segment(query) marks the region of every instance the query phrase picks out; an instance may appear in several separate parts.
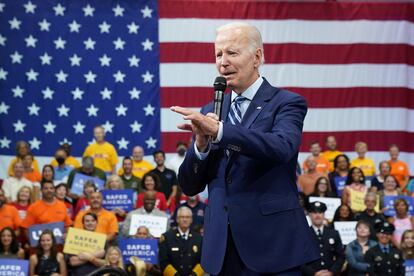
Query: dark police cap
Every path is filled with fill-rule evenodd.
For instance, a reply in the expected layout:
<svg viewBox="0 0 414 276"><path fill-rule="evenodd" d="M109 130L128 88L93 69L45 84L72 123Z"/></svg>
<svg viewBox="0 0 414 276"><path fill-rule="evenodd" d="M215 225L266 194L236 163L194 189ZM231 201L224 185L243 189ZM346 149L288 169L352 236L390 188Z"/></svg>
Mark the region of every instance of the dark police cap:
<svg viewBox="0 0 414 276"><path fill-rule="evenodd" d="M309 212L312 212L323 213L327 210L327 206L323 202L317 201L309 203Z"/></svg>
<svg viewBox="0 0 414 276"><path fill-rule="evenodd" d="M394 225L385 221L381 221L381 222L375 224L375 229L377 233L392 234L394 234L393 233L395 229Z"/></svg>

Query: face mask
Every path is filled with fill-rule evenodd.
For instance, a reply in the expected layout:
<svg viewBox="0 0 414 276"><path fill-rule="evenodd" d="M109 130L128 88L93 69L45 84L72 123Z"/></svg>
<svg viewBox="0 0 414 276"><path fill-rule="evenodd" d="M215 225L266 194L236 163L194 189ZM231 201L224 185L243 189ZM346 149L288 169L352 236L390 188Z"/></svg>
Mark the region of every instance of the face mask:
<svg viewBox="0 0 414 276"><path fill-rule="evenodd" d="M65 163L65 158L61 157L57 157L55 158L59 165L61 165Z"/></svg>
<svg viewBox="0 0 414 276"><path fill-rule="evenodd" d="M186 149L182 148L181 148L177 150L178 155L180 156L184 156L186 151Z"/></svg>

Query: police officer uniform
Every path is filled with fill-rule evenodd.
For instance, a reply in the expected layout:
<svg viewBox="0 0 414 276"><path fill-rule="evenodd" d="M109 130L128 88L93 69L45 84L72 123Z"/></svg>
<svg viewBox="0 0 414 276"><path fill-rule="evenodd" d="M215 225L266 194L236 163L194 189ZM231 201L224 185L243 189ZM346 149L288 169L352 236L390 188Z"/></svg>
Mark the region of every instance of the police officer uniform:
<svg viewBox="0 0 414 276"><path fill-rule="evenodd" d="M312 225L311 228L318 245L320 253L320 259L307 264L303 266L301 270L303 275L313 275L318 271L326 269L330 271L335 275L339 275L340 272L345 260L344 248L339 234L335 229L325 226L318 229L316 226ZM325 204L321 202L317 201L309 204L309 212L313 212L324 213L327 208Z"/></svg>
<svg viewBox="0 0 414 276"><path fill-rule="evenodd" d="M162 270L165 276L171 275L180 276L189 276L187 275L198 276L203 275L203 271L200 265L202 239L201 235L190 230L185 238L181 235L178 229L172 229L163 234L160 238L159 243L159 262Z"/></svg>
<svg viewBox="0 0 414 276"><path fill-rule="evenodd" d="M399 249L395 248L389 243L387 246L381 245L383 244L378 244L367 251L365 255L365 259L370 265L368 270L370 275L380 276L383 275L391 275L396 276L401 275L405 275L405 269L403 265L404 261L403 258L402 253ZM391 236L395 229L393 225L387 222L382 222L376 225L377 233L385 233Z"/></svg>

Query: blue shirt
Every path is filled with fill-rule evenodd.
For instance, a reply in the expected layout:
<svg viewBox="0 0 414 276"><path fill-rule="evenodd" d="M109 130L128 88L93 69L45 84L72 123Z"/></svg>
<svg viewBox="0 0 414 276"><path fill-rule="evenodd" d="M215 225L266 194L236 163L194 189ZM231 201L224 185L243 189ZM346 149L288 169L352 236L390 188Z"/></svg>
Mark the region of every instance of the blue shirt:
<svg viewBox="0 0 414 276"><path fill-rule="evenodd" d="M54 180L56 181L60 181L64 179L64 178L69 176L70 173L73 169L73 167L66 165L62 168L58 166L56 167L54 167Z"/></svg>

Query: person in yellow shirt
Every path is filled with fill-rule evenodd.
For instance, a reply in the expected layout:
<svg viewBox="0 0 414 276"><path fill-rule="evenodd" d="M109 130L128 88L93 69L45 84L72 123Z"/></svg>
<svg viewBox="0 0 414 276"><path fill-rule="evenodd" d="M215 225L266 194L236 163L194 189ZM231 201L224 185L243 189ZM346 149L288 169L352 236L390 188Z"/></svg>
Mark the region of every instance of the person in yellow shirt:
<svg viewBox="0 0 414 276"><path fill-rule="evenodd" d="M326 176L327 176L330 171L330 164L326 159L321 156L321 147L319 141L315 141L310 144L310 151L312 156L313 156L316 163L316 171ZM303 164L304 173L308 171L308 168L306 160L305 160Z"/></svg>
<svg viewBox="0 0 414 276"><path fill-rule="evenodd" d="M361 169L366 177L374 176L376 172L376 167L374 161L371 159L366 157L366 153L368 150L367 144L364 142L357 142L355 146L356 154L357 152L358 157L352 160L351 163L350 167L357 167Z"/></svg>
<svg viewBox="0 0 414 276"><path fill-rule="evenodd" d="M326 137L326 144L327 150L320 155L330 163L330 172L333 172L334 168L334 159L339 155L343 153L337 150L337 142L335 136L333 136L331 135Z"/></svg>
<svg viewBox="0 0 414 276"><path fill-rule="evenodd" d="M149 162L143 159L144 155L144 151L142 147L138 146L137 146L133 148L132 156L133 164L132 171L133 175L141 179L142 179L143 175L150 171L154 169L154 166ZM123 168L119 168L118 175L122 176L124 172Z"/></svg>
<svg viewBox="0 0 414 276"><path fill-rule="evenodd" d="M118 155L114 146L105 140L105 129L101 126L95 126L94 131L95 143L90 144L85 150L83 157L88 156L93 157L95 166L103 171L107 174L115 174L116 170L116 165L118 161Z"/></svg>
<svg viewBox="0 0 414 276"><path fill-rule="evenodd" d="M390 146L389 150L390 158L389 163L391 167L391 171L390 174L394 176L398 181L402 190L404 190L408 182L409 178L409 172L408 165L404 162L400 160L398 160L399 153L399 149L397 145L394 144Z"/></svg>
<svg viewBox="0 0 414 276"><path fill-rule="evenodd" d="M31 153L30 148L28 143L24 141L18 141L16 144L16 157L12 159L9 165L8 170L8 174L9 176L13 176L14 166L18 161L22 161L24 156L25 156L30 153ZM32 164L33 168L35 171L39 171L39 166L37 161L34 157Z"/></svg>
<svg viewBox="0 0 414 276"><path fill-rule="evenodd" d="M71 147L68 143L64 143L56 150L64 150L66 153L66 157L64 163L67 166L69 166L75 169L80 167L80 164L78 160L73 156L71 156ZM54 167L60 166L55 158L52 160L50 164Z"/></svg>

